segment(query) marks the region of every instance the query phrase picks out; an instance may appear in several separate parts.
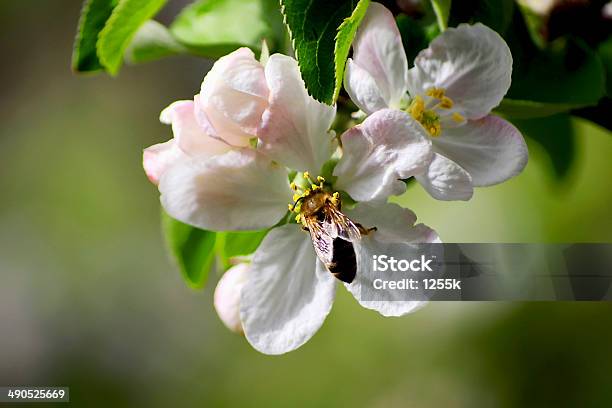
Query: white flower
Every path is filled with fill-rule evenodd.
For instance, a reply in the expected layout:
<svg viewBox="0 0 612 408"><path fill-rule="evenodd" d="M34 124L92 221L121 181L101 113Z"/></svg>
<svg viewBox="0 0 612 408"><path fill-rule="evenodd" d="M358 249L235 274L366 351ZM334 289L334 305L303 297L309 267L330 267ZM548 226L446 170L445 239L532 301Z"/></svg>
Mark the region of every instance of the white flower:
<svg viewBox="0 0 612 408"><path fill-rule="evenodd" d="M407 114L386 109L370 117L362 124L343 135L344 153L336 168L333 179L326 181L316 177L335 151L334 134L330 129L336 108L318 102L308 95L294 59L277 54L270 57L264 70L269 93L268 101L258 133L258 147L235 147L226 153L180 160L165 171L159 184L162 205L171 216L186 223L209 230L229 231L272 227L287 217L287 206L293 207L311 191L326 191L337 205L340 199L336 185L359 201L369 201L341 209L355 223L377 228L353 243L356 257L357 274L355 280L346 286L365 307L377 310L384 315L401 315L417 309L423 302L398 300L365 302L359 300L359 287L371 284L372 272L370 267L372 254L382 252L404 258L417 250L413 243L438 241L436 233L422 224L415 225L416 217L411 211L383 201L390 195L402 190L403 183L397 180L423 171L430 161L431 143L423 136L418 136L408 121L387 121L387 117ZM332 307L337 281L317 257L309 235L299 223L291 222L271 230L253 255L247 282L241 290L240 318L247 340L259 351L269 354L281 354L301 346L318 330ZM296 182L307 182L301 188L289 182L290 169L307 174ZM370 131L389 129L386 137L373 144ZM303 221L303 214L297 206L298 220ZM388 129L387 123L393 123L394 128Z"/></svg>
<svg viewBox="0 0 612 408"><path fill-rule="evenodd" d="M445 200L467 200L471 198L474 186L487 186L502 182L520 173L527 162L528 152L523 138L517 129L508 122L489 113L501 102L511 83L512 57L508 46L498 34L482 24L469 25L463 24L456 28L449 28L432 41L429 47L418 54L413 68L409 70L400 35L392 14L383 6L372 2L357 33L353 46L353 58L348 60L344 86L354 102L368 115L387 108L402 110L410 115L411 120L419 123L433 143L434 156L428 170L415 177L434 198Z"/></svg>
<svg viewBox="0 0 612 408"><path fill-rule="evenodd" d="M146 174L153 183L157 184L163 172L173 163L189 157L211 156L229 151L233 146L248 146L261 124L262 116L268 105L268 90L264 74L264 67L255 59L252 51L247 48L240 48L218 60L206 76L202 84L200 93L194 97L193 101L176 101L161 112L160 122L172 125L174 138L168 142L157 144L144 150L143 163Z"/></svg>

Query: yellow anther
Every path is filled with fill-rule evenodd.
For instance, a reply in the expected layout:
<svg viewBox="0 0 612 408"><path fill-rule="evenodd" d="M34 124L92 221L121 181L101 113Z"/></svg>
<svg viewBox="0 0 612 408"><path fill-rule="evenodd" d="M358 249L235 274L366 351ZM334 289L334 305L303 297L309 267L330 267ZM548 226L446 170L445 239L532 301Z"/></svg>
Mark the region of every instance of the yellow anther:
<svg viewBox="0 0 612 408"><path fill-rule="evenodd" d="M292 196L294 202L303 197L301 196L303 195L298 194L294 194L293 197Z"/></svg>
<svg viewBox="0 0 612 408"><path fill-rule="evenodd" d="M310 175L308 171L304 172L303 175L304 179L310 180L308 179L310 179Z"/></svg>
<svg viewBox="0 0 612 408"><path fill-rule="evenodd" d="M295 182L291 182L290 184L290 188L295 191L297 191L298 188Z"/></svg>
<svg viewBox="0 0 612 408"><path fill-rule="evenodd" d="M452 114L452 118L455 122L460 123L464 121L466 121L465 120L464 116L457 112L455 112Z"/></svg>
<svg viewBox="0 0 612 408"><path fill-rule="evenodd" d="M444 109L448 109L452 108L454 104L452 100L449 97L443 96L439 104L440 108Z"/></svg>
<svg viewBox="0 0 612 408"><path fill-rule="evenodd" d="M317 181L321 183L325 182L325 178L321 176L318 176L317 179Z"/></svg>
<svg viewBox="0 0 612 408"><path fill-rule="evenodd" d="M299 214L295 216L296 223L297 222L301 222L301 215Z"/></svg>
<svg viewBox="0 0 612 408"><path fill-rule="evenodd" d="M331 200L332 204L337 205L338 205L339 201L339 193L337 192L333 192Z"/></svg>
<svg viewBox="0 0 612 408"><path fill-rule="evenodd" d="M410 105L407 110L408 112L415 120L420 121L425 110L425 106L422 97L417 95L412 101Z"/></svg>
<svg viewBox="0 0 612 408"><path fill-rule="evenodd" d="M428 129L428 131L432 137L436 137L440 135L441 133L441 125L438 123L434 124Z"/></svg>
<svg viewBox="0 0 612 408"><path fill-rule="evenodd" d="M311 191L310 189L306 189L302 195L302 197L306 197L306 196L310 195Z"/></svg>
<svg viewBox="0 0 612 408"><path fill-rule="evenodd" d="M426 95L430 96L430 97L438 99L442 99L444 96L445 92L443 88L438 88L432 87L426 91Z"/></svg>

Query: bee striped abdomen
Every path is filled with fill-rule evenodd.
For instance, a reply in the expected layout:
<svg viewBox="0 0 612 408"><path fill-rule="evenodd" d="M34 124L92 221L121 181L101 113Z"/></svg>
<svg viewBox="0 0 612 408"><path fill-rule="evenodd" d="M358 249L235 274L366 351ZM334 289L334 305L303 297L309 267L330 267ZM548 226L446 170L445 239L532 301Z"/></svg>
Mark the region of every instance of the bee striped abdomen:
<svg viewBox="0 0 612 408"><path fill-rule="evenodd" d="M355 250L352 242L339 238L335 238L333 241L333 252L332 262L327 265L330 272L338 279L347 283L351 283L354 279L356 275L357 265Z"/></svg>

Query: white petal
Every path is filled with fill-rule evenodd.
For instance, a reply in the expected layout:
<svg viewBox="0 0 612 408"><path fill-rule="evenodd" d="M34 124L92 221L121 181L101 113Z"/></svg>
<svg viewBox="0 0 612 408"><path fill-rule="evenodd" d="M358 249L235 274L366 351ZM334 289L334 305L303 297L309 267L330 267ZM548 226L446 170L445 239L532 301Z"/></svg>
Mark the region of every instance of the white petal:
<svg viewBox="0 0 612 408"><path fill-rule="evenodd" d="M372 76L366 70L362 68L349 58L346 65L344 85L352 101L363 111L369 114L388 107L388 102L382 94L377 84Z"/></svg>
<svg viewBox="0 0 612 408"><path fill-rule="evenodd" d="M327 271L316 257L309 236L295 224L287 224L269 232L254 255L249 279L242 292L241 307L241 318L247 339L256 350L268 354L282 354L298 348L311 338L320 327L331 309L335 294L335 278Z"/></svg>
<svg viewBox="0 0 612 408"><path fill-rule="evenodd" d="M241 48L217 60L203 81L200 96L200 102L202 107L211 118L214 127L218 129L224 129L232 125L236 126L248 135L254 136L260 124L262 115L267 106L268 90L265 79L264 68L255 58L253 52L247 48ZM214 114L210 114L209 110L215 110Z"/></svg>
<svg viewBox="0 0 612 408"><path fill-rule="evenodd" d="M143 153L143 165L146 174L150 181L155 184L158 184L161 177L168 167L177 162L188 158L176 144L174 139L165 142L151 146L145 149Z"/></svg>
<svg viewBox="0 0 612 408"><path fill-rule="evenodd" d="M404 179L424 171L431 160L431 143L423 128L408 115L398 110L384 109L371 115L361 124L350 129L342 135L343 156L335 168L334 175L338 177L336 184L338 188L347 192L357 201L366 201L384 199L391 195L401 194L405 189L405 183L399 179Z"/></svg>
<svg viewBox="0 0 612 408"><path fill-rule="evenodd" d="M356 207L345 212L350 218L359 223L366 228L371 228L376 227L377 231L373 233L377 241L384 242L419 243L424 243L439 242L439 238L436 232L423 224L419 224L415 225L417 218L413 211L410 210L393 203L359 203Z"/></svg>
<svg viewBox="0 0 612 408"><path fill-rule="evenodd" d="M353 42L353 62L369 73L376 83L387 106L399 109L400 102L407 89L406 79L408 68L407 61L400 34L392 13L381 4L372 2L369 7ZM360 95L354 101L358 101L365 97ZM353 91L357 90L356 86L352 86Z"/></svg>
<svg viewBox="0 0 612 408"><path fill-rule="evenodd" d="M302 171L310 171L314 175L318 174L322 166L330 157L332 149L332 141L334 133L329 130L335 115L335 107L318 102L308 95L296 61L292 58L281 54L274 54L269 59L265 69L266 77L270 91L270 104L263 117L263 124L258 134L262 142L261 148L265 151L275 160L295 170Z"/></svg>
<svg viewBox="0 0 612 408"><path fill-rule="evenodd" d="M472 197L473 193L472 181L470 175L458 164L439 154L435 153L432 162L426 171L422 174L415 176L417 180L429 193L433 197L439 200L462 200L467 201Z"/></svg>
<svg viewBox="0 0 612 408"><path fill-rule="evenodd" d="M446 93L455 103L455 108L461 111L468 119L477 119L486 115L499 104L510 87L512 68L512 57L509 47L497 33L484 25L478 23L474 25L461 24L456 28L450 28L436 38L427 49L421 51L415 60L415 65L408 73L408 84L410 95L424 94L426 90L433 87L445 89Z"/></svg>
<svg viewBox="0 0 612 408"><path fill-rule="evenodd" d="M172 217L191 225L208 230L237 230L260 229L272 226L287 212L287 205L291 199L291 192L286 171L253 150L243 149L233 151L207 159L196 158L174 165L163 176L160 183L161 201L164 208Z"/></svg>
<svg viewBox="0 0 612 408"><path fill-rule="evenodd" d="M463 126L446 130L442 136L437 138L433 141L435 150L458 164L470 174L474 186L487 186L502 182L520 173L528 162L528 152L526 144L521 134L512 124L501 118L490 115L476 121L469 121Z"/></svg>
<svg viewBox="0 0 612 408"><path fill-rule="evenodd" d="M398 260L403 259L409 260L418 258L427 252L421 247L413 244L439 242L439 238L435 232L422 224L414 225L416 217L412 211L402 208L396 204L380 204L360 203L352 210L347 210L346 214L353 220L368 228L376 226L377 230L370 233L354 244L358 261L358 268L355 280L350 284L344 284L363 307L377 311L385 316L400 316L417 310L425 304L422 292L413 300L406 300L405 293L393 291L386 291L380 292L380 296L385 296L384 300L363 300L362 291L373 287L374 280L384 275L379 271L373 271L373 256L387 255ZM428 249L428 256L433 251L438 252L439 248Z"/></svg>
<svg viewBox="0 0 612 408"><path fill-rule="evenodd" d="M225 272L219 281L215 289L214 296L214 306L220 319L225 325L229 329L234 332L239 333L243 332L240 316L240 304L241 292L248 279L250 268L249 264L245 263L241 263L232 267Z"/></svg>
<svg viewBox="0 0 612 408"><path fill-rule="evenodd" d="M215 138L211 137L206 128L200 125L196 119L195 112L196 104L192 101L178 101L173 103L163 110L160 115L160 122L167 124L171 124L174 136L180 149L189 156L210 156L226 152L232 147L227 144Z"/></svg>

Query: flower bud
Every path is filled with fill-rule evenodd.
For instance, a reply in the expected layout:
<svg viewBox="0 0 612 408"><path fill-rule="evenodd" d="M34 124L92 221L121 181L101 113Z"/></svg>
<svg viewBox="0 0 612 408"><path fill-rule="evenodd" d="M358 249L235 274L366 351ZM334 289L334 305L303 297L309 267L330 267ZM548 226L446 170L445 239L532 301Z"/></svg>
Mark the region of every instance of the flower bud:
<svg viewBox="0 0 612 408"><path fill-rule="evenodd" d="M248 263L242 263L232 267L222 276L217 285L214 294L214 306L219 317L226 327L232 331L241 334L243 330L240 318L240 302L241 292L243 287L247 281L250 267Z"/></svg>

